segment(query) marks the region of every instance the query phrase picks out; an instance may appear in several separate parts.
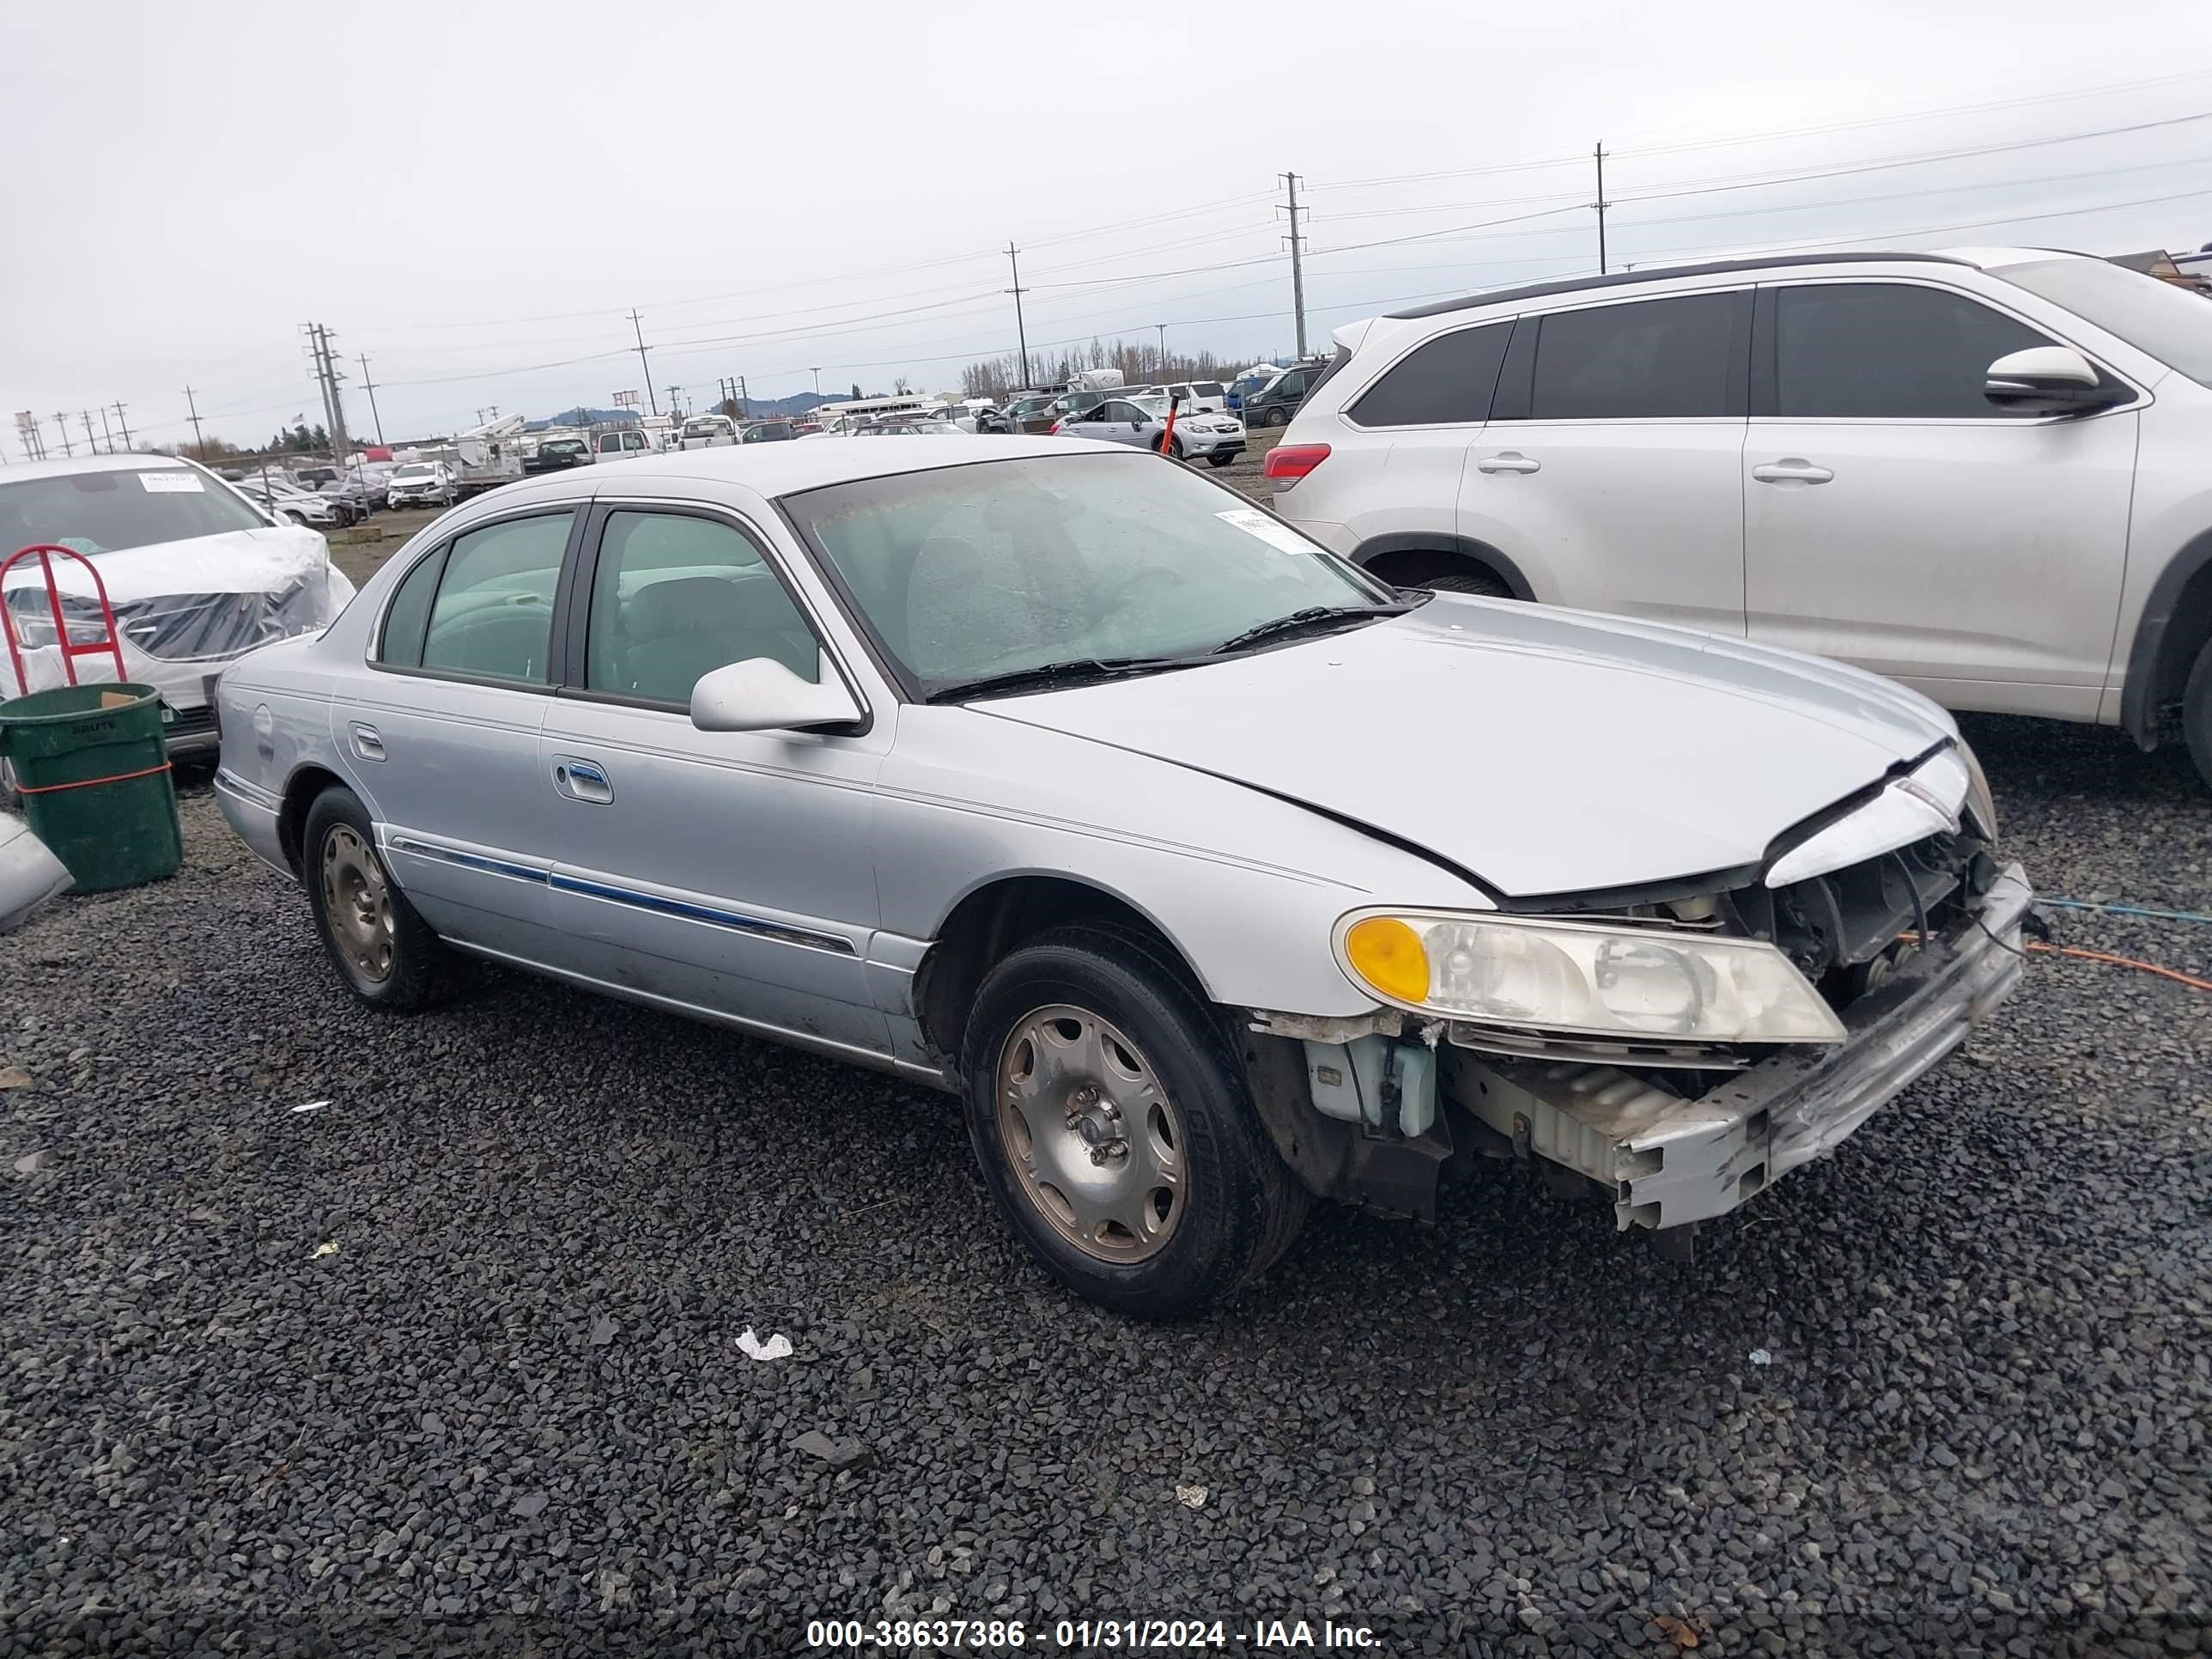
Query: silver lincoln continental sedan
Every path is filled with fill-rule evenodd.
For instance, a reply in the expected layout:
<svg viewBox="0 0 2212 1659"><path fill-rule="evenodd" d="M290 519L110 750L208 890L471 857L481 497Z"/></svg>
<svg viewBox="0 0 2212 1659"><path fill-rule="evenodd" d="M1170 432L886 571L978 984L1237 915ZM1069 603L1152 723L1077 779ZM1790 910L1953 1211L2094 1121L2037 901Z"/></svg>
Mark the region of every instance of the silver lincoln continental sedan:
<svg viewBox="0 0 2212 1659"><path fill-rule="evenodd" d="M958 438L704 449L512 484L445 515L394 556L329 630L258 650L221 678L222 808L252 848L305 887L332 965L356 997L393 1012L424 1008L457 951L897 1073L959 1096L980 1167L1008 1223L1048 1268L1083 1295L1130 1314L1172 1315L1231 1292L1284 1251L1316 1195L1431 1215L1440 1182L1484 1156L1526 1159L1672 1243L1838 1143L1962 1038L2017 982L2027 883L1996 854L1990 795L1948 715L1866 672L1702 633L1381 584L1241 497L1169 459L1066 438Z"/></svg>

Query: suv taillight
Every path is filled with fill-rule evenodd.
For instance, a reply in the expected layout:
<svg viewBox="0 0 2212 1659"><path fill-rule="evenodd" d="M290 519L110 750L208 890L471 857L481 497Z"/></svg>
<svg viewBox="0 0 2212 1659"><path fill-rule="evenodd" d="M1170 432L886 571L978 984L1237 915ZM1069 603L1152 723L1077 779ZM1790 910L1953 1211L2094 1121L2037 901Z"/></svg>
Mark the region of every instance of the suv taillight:
<svg viewBox="0 0 2212 1659"><path fill-rule="evenodd" d="M1264 477L1294 481L1304 477L1321 465L1331 454L1330 446L1325 443L1295 445L1279 445L1268 452L1264 463Z"/></svg>

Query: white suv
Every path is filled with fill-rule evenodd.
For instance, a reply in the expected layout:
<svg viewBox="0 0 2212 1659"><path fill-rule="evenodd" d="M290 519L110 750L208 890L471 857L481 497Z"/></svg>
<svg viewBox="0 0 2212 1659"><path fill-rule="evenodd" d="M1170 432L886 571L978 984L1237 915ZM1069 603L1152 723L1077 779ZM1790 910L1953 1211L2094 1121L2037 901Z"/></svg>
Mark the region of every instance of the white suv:
<svg viewBox="0 0 2212 1659"><path fill-rule="evenodd" d="M1972 249L1943 253L1788 256L1538 284L1376 318L1336 331L1337 356L1267 461L1279 514L1394 583L1562 604L1690 625L1841 659L1895 678L1954 708L2017 713L2124 726L2145 748L2181 735L2212 781L2212 310L2201 296L2093 257L2035 249Z"/></svg>

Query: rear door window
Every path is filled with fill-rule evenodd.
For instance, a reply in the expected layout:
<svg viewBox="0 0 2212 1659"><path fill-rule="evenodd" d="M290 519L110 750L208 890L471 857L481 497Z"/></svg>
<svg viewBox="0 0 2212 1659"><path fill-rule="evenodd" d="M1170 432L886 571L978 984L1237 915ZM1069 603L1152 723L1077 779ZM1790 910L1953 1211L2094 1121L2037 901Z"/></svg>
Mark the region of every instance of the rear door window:
<svg viewBox="0 0 2212 1659"><path fill-rule="evenodd" d="M503 521L465 534L453 542L431 609L421 659L423 669L536 684L548 684L553 601L574 514L564 512Z"/></svg>
<svg viewBox="0 0 2212 1659"><path fill-rule="evenodd" d="M1528 416L1534 419L1692 418L1740 413L1736 380L1749 325L1744 294L1693 295L1550 313L1540 318Z"/></svg>
<svg viewBox="0 0 2212 1659"><path fill-rule="evenodd" d="M1967 296L1928 287L1903 283L1841 283L1784 287L1777 291L1776 350L1776 413L1793 418L2042 418L2039 412L2005 410L1990 403L1983 392L1989 367L1998 356L2054 343L2047 336Z"/></svg>
<svg viewBox="0 0 2212 1659"><path fill-rule="evenodd" d="M1389 370L1346 411L1356 422L1370 428L1446 423L1478 423L1486 421L1513 324L1506 322L1453 331L1423 343Z"/></svg>

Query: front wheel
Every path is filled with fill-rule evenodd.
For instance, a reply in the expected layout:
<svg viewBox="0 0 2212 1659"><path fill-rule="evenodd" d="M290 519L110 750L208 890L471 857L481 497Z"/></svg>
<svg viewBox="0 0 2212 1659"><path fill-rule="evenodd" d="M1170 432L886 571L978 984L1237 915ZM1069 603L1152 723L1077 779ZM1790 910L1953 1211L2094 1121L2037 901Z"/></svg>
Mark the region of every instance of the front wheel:
<svg viewBox="0 0 2212 1659"><path fill-rule="evenodd" d="M2212 640L2201 649L2186 685L2183 703L2183 723L2187 745L2200 775L2208 786L2212 786Z"/></svg>
<svg viewBox="0 0 2212 1659"><path fill-rule="evenodd" d="M331 963L351 993L371 1006L398 1012L416 1012L433 1003L446 948L389 877L375 844L374 830L362 801L347 788L333 785L317 799L308 811L302 836L303 873L319 935Z"/></svg>
<svg viewBox="0 0 2212 1659"><path fill-rule="evenodd" d="M1237 452L1227 452L1217 451L1208 454L1206 459L1209 465L1216 468L1224 467L1231 464L1237 458Z"/></svg>
<svg viewBox="0 0 2212 1659"><path fill-rule="evenodd" d="M1002 1213L1038 1261L1073 1290L1113 1311L1147 1317L1177 1316L1218 1300L1263 1271L1294 1238L1310 1200L1279 1156L1251 1103L1245 1075L1215 1016L1158 944L1133 931L1081 924L1052 931L1009 955L983 981L968 1025L963 1057L968 1126L981 1172Z"/></svg>

